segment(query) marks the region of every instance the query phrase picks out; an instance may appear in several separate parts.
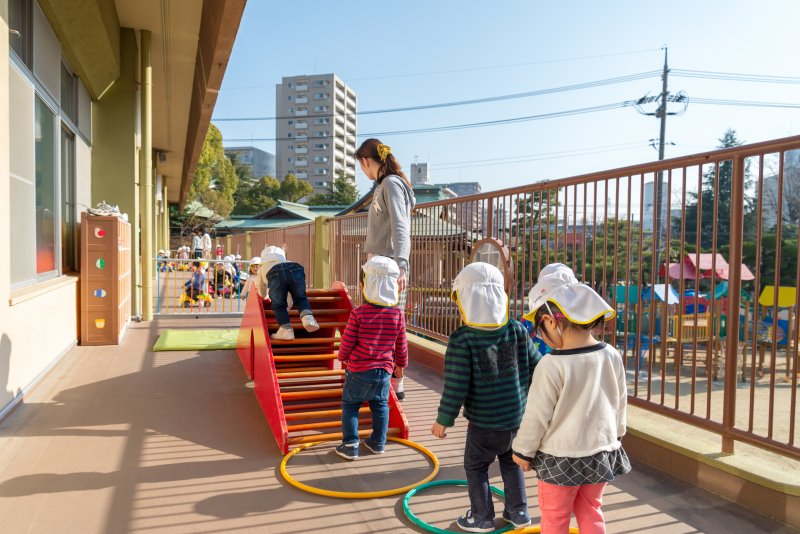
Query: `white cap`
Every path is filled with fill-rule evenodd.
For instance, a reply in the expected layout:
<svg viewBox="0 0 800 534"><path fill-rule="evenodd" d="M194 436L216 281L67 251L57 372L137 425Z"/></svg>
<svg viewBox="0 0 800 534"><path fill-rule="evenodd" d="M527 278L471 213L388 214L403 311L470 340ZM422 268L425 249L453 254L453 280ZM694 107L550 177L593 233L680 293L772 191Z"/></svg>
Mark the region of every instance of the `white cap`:
<svg viewBox="0 0 800 534"><path fill-rule="evenodd" d="M252 258L251 257L250 264L253 265L260 265L261 263L261 258L257 256Z"/></svg>
<svg viewBox="0 0 800 534"><path fill-rule="evenodd" d="M456 299L464 321L468 326L488 328L494 328L504 326L508 321L508 297L505 291L503 275L499 269L491 264L480 262L476 262L468 265L457 275L453 283L453 290L456 294Z"/></svg>
<svg viewBox="0 0 800 534"><path fill-rule="evenodd" d="M363 286L363 294L366 301L372 304L383 306L396 306L399 300L399 288L398 284L399 270L398 264L392 259L384 256L372 256L362 267L365 274L365 280Z"/></svg>
<svg viewBox="0 0 800 534"><path fill-rule="evenodd" d="M589 324L602 317L606 320L613 319L616 313L612 307L590 287L578 281L571 268L559 263L552 263L543 268L536 283L529 293L529 313L523 317L533 322L538 309L549 301L554 302L570 322L577 324Z"/></svg>

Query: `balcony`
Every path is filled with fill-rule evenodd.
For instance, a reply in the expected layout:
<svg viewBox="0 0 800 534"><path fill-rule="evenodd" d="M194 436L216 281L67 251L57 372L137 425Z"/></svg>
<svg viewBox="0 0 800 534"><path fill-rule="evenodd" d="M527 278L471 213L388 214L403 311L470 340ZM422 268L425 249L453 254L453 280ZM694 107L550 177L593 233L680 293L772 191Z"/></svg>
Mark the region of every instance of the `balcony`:
<svg viewBox="0 0 800 534"><path fill-rule="evenodd" d="M303 142L308 140L308 135L304 134L298 134L297 136L296 134L295 140L299 142Z"/></svg>
<svg viewBox="0 0 800 534"><path fill-rule="evenodd" d="M305 167L308 165L308 161L305 159L299 159L295 161L295 166L300 167Z"/></svg>
<svg viewBox="0 0 800 534"><path fill-rule="evenodd" d="M299 92L306 91L308 91L308 87L307 83L303 83L301 84L296 84L295 86L295 90Z"/></svg>
<svg viewBox="0 0 800 534"><path fill-rule="evenodd" d="M312 160L316 163L324 163L329 161L329 158L326 156L315 156Z"/></svg>
<svg viewBox="0 0 800 534"><path fill-rule="evenodd" d="M295 116L301 117L305 117L308 116L308 110L296 110L295 112Z"/></svg>
<svg viewBox="0 0 800 534"><path fill-rule="evenodd" d="M298 104L307 104L308 102L308 97L306 96L299 96L295 98L295 103Z"/></svg>
<svg viewBox="0 0 800 534"><path fill-rule="evenodd" d="M308 122L304 121L297 121L295 124L295 129L307 129L308 127Z"/></svg>
<svg viewBox="0 0 800 534"><path fill-rule="evenodd" d="M307 154L308 152L308 148L306 147L297 147L294 149L294 153L297 154Z"/></svg>
<svg viewBox="0 0 800 534"><path fill-rule="evenodd" d="M308 177L308 173L304 171L299 171L296 173L295 174L298 179L301 179L306 180Z"/></svg>
<svg viewBox="0 0 800 534"><path fill-rule="evenodd" d="M580 222L564 217L587 205L577 194L610 186L628 187L662 171L668 176L694 168L697 176L730 161L733 176L744 176L746 161L800 149L800 137L678 158L467 197L420 204L412 214L410 292L404 310L410 346L404 409L412 440L435 452L441 467L439 479L461 476L467 423L461 416L442 441L428 432L442 393L445 341L460 324L457 306L448 299L456 268L471 260L481 235L500 236L509 246L510 313L517 318L525 311L525 296L536 274L529 263L553 257L573 266L583 280L593 281L620 312L617 319L594 332L622 354L628 398L628 431L622 441L633 461L634 471L609 483L603 505L609 532L792 533L800 524L800 451L797 446L797 348L779 345L778 329L762 323L766 304L753 313L759 296L749 302L740 295L768 283L771 276L754 267L753 280L743 280L741 265L746 248L713 241L707 248L712 263L730 258L730 270L707 268L705 256L686 262L684 238L664 247L682 260L681 274L693 264L707 288L727 277L728 297L708 301L708 309L686 311L685 281L673 280L669 263L661 275L638 225L630 224L632 210L641 210L641 200L618 195L613 211L602 205ZM152 352L153 341L168 331L198 330L217 341L231 338L222 329L237 331L242 319L230 316L231 307L245 305L237 298L217 298L209 309L183 309L173 295L170 314L131 324L120 346L71 348L0 424L0 455L7 467L0 471L0 503L5 529L11 532L274 532L303 531L372 532L377 525L359 517L378 517L381 532L406 532L413 529L398 509L398 499L344 500L312 497L287 486L276 470L282 459L254 393L264 394L263 382L248 383L236 351L186 348L169 352ZM355 306L364 302L358 287L366 214L356 214L220 240L228 251L240 250L248 258L268 241L285 244L287 255L305 266L308 280L319 287L341 279ZM302 451L286 467L298 480L335 490L382 489L413 483L429 473L432 465L413 450L391 442L380 458L364 454L359 462L345 463L333 455L330 443ZM468 504L465 490L419 494L412 505L423 520L447 528ZM646 307L651 315L632 316L645 307L633 275L681 290L676 304L657 300L657 287ZM735 194L703 188L714 206L725 200L733 213L741 213L753 190ZM186 272L157 272L153 287L181 289ZM746 230L742 218L730 217L734 235L762 234L760 217ZM525 477L531 515L538 518L536 478ZM774 253L775 272L796 281L800 271L796 264L781 264ZM694 191L668 192L685 211ZM593 261L587 254L602 235L602 255ZM721 331L725 309L745 312L727 323ZM328 267L313 256L336 248ZM763 186L764 170L754 165L752 180ZM753 510L776 514L791 527ZM661 342L646 330L666 332ZM503 484L495 469L489 483ZM154 309L167 301L159 297L152 302ZM330 176L313 182L323 188ZM264 303L250 301L260 313ZM684 235L686 219L677 220Z"/></svg>

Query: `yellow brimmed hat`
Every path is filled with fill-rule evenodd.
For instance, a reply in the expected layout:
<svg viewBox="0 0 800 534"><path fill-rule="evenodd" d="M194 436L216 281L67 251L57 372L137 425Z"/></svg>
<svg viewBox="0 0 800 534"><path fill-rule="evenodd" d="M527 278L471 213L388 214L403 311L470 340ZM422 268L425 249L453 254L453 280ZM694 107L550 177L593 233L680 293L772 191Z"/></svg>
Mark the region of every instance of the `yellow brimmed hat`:
<svg viewBox="0 0 800 534"><path fill-rule="evenodd" d="M543 268L536 283L529 293L529 312L523 317L534 323L536 311L548 301L555 303L560 310L570 322L577 324L589 324L602 317L606 320L610 320L614 318L617 312L590 287L578 281L571 268L559 263L553 263Z"/></svg>

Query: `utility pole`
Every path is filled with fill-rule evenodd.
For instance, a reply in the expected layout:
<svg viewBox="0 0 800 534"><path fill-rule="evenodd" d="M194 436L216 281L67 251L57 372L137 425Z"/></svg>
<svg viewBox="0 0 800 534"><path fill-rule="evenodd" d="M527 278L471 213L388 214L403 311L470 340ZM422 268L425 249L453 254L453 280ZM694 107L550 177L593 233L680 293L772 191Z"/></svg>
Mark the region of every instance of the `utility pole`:
<svg viewBox="0 0 800 534"><path fill-rule="evenodd" d="M659 157L659 161L663 160L665 155L666 127L667 107L668 85L668 50L666 46L664 49L664 63L662 75L662 82L661 103L656 113L656 117L660 118ZM661 214L663 203L663 171L659 171L657 181L655 184L654 221L653 225L655 245L654 263L653 268L656 273L660 266L659 258L661 230Z"/></svg>
<svg viewBox="0 0 800 534"><path fill-rule="evenodd" d="M640 114L656 117L660 119L659 160L663 160L665 156L666 136L666 120L668 115L678 115L684 113L688 106L688 97L682 90L671 96L668 90L668 76L669 72L668 61L668 49L664 46L664 62L662 76L662 88L659 96L644 96L635 102L635 107ZM663 205L665 201L663 194L664 171L660 171L654 184L653 233L655 249L654 268L659 269L659 253L660 247ZM681 110L669 112L667 107L669 103L683 104ZM647 112L643 108L646 104L658 103L658 108L654 111ZM669 224L669 210L667 210L664 223Z"/></svg>

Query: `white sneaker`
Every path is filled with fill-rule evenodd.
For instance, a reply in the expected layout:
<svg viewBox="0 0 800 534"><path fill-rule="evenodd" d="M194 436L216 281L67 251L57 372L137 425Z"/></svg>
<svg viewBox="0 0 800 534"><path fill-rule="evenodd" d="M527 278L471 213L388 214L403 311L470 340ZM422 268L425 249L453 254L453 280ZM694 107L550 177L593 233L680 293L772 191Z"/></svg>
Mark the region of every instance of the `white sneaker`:
<svg viewBox="0 0 800 534"><path fill-rule="evenodd" d="M301 319L303 326L308 333L318 331L320 327L313 315L304 315Z"/></svg>
<svg viewBox="0 0 800 534"><path fill-rule="evenodd" d="M274 340L291 340L295 339L294 331L290 328L280 327L276 332L269 337Z"/></svg>

